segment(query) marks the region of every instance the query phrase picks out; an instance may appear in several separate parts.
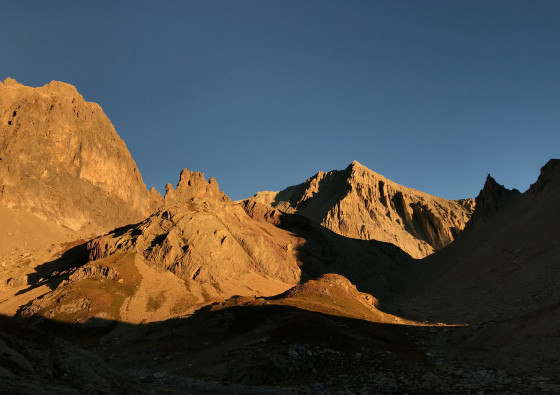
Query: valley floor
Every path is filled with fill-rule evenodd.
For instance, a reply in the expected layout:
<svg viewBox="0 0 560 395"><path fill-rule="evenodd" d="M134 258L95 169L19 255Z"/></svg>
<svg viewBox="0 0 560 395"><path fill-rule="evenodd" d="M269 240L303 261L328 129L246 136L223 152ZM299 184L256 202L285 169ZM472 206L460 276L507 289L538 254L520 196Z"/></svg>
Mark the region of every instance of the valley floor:
<svg viewBox="0 0 560 395"><path fill-rule="evenodd" d="M426 322L426 327L404 320L399 324L381 323L311 311L284 304L273 298L238 297L219 303L212 303L191 313L186 312L174 319L158 321L156 315L145 321L145 308L150 296L168 288L177 277L165 281L144 283L137 289L134 301L141 307L135 308L127 302L122 307L128 323L100 318L83 323L62 323L48 319L13 317L18 307L56 287L47 281L33 288L22 282L3 289L0 347L2 351L0 378L3 390L12 393L76 393L80 392L163 393L391 393L481 393L560 393L560 382L556 373L546 369L550 364L544 360L545 370L510 369L513 363L503 365L504 357L488 348L477 349L475 339L488 331L503 330L505 322L489 322L484 324L451 326ZM385 308L403 318L427 318L409 308L403 295ZM20 256L19 273L12 271L12 276L36 276L38 271L31 256ZM39 260L56 261L73 242L33 256ZM136 262L139 273L149 280L153 269ZM514 365L523 364L523 355ZM175 302L172 297L164 303Z"/></svg>

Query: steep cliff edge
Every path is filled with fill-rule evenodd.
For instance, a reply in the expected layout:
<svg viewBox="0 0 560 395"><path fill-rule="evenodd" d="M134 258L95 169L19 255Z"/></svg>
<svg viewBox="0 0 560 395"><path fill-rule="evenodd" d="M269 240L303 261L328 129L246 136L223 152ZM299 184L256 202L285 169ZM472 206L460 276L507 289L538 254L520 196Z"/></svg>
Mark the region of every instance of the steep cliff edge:
<svg viewBox="0 0 560 395"><path fill-rule="evenodd" d="M397 184L374 172L355 161L342 171L320 172L303 183L286 189L280 192L260 192L253 197L241 202L250 214L256 209L263 211L263 205L288 213L296 213L306 217L343 236L366 240L375 240L392 243L415 258L423 258L453 241L464 228L474 210L474 199L466 199L455 201L437 197Z"/></svg>
<svg viewBox="0 0 560 395"><path fill-rule="evenodd" d="M143 219L160 203L161 197L154 189L147 191L139 172L125 145L98 104L86 102L72 85L55 81L38 88L27 87L8 77L0 86L0 204L13 209L28 211L38 216L73 230L84 230L94 232L104 231Z"/></svg>

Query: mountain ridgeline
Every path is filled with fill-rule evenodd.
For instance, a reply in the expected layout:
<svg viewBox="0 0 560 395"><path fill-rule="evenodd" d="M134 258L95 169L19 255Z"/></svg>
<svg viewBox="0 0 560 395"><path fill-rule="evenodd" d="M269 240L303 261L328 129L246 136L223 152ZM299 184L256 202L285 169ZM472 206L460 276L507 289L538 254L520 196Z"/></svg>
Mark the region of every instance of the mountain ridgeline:
<svg viewBox="0 0 560 395"><path fill-rule="evenodd" d="M344 170L318 173L301 184L287 188L279 192L261 192L242 202L249 212L254 212L255 206L262 205L269 206L287 213L296 213L306 217L343 236L366 240L377 240L394 244L414 258L422 258L440 249L453 241L462 231L472 215L475 204L473 199L449 200L433 196L395 183L354 161Z"/></svg>
<svg viewBox="0 0 560 395"><path fill-rule="evenodd" d="M175 188L169 183L163 198L154 189L148 191L125 145L97 104L86 102L73 86L54 81L40 88L29 88L7 78L0 86L0 388L6 393L287 393L363 393L560 393L559 281L560 160L552 159L542 168L538 180L524 193L506 188L489 176L476 199L446 200L395 183L354 161L345 169L319 173L304 182L277 192L260 192L248 199L233 203L213 177L207 181L203 173L184 169Z"/></svg>

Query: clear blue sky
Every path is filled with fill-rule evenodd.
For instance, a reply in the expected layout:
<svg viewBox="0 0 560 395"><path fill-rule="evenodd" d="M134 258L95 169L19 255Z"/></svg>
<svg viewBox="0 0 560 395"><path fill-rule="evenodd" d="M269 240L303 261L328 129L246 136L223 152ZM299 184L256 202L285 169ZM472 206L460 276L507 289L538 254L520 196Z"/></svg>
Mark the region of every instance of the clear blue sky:
<svg viewBox="0 0 560 395"><path fill-rule="evenodd" d="M551 157L560 157L560 1L315 1L305 0L265 1L4 1L0 2L0 80L10 76L29 86L41 86L55 79L73 84L88 101L99 102L130 150L148 187L155 185L161 192L167 182L176 183L181 169L199 170L214 178L233 199L245 198L261 190L278 190L300 182L320 170L342 169L355 159L396 182L447 198L475 197L489 172L502 184L524 190L537 178L540 168Z"/></svg>

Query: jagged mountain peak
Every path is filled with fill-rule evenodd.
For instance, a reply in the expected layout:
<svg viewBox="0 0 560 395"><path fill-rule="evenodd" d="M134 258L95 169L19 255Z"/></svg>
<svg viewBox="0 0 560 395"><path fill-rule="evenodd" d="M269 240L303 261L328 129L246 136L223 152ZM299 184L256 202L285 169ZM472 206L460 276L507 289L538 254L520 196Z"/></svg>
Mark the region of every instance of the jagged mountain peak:
<svg viewBox="0 0 560 395"><path fill-rule="evenodd" d="M373 172L373 171L360 163L358 161L354 160L355 161L351 162L347 168L348 169L358 171L368 171Z"/></svg>
<svg viewBox="0 0 560 395"><path fill-rule="evenodd" d="M483 199L487 196L495 196L503 194L508 194L509 192L516 193L520 192L516 189L510 190L503 185L498 183L489 173L485 180L483 187L475 200L479 201L481 204Z"/></svg>
<svg viewBox="0 0 560 395"><path fill-rule="evenodd" d="M279 192L260 193L244 202L245 209L251 209L257 204L266 205L286 213L297 213L308 218L341 235L359 239L384 241L396 245L415 258L421 258L450 243L464 228L471 215L473 207L472 198L456 201L439 198L398 184L354 161L346 169L318 173L301 184L289 187ZM258 211L264 213L272 212L261 207Z"/></svg>
<svg viewBox="0 0 560 395"><path fill-rule="evenodd" d="M219 186L215 178L211 177L207 182L204 176L204 173L197 171L191 171L188 169L183 169L180 174L180 178L175 190L171 184L167 184L166 188L165 203L180 202L184 202L193 199L207 199L216 200L224 202L231 202L231 200L224 192L219 190Z"/></svg>
<svg viewBox="0 0 560 395"><path fill-rule="evenodd" d="M372 170L358 162L359 161L354 160L344 171L348 174L348 178L349 180L361 177L368 176L375 177L383 179L387 179L385 177L378 173Z"/></svg>
<svg viewBox="0 0 560 395"><path fill-rule="evenodd" d="M484 221L493 216L497 212L501 210L512 201L521 196L521 192L516 189L511 190L498 183L490 174L488 174L483 187L475 199L475 209L468 227L471 228L481 221Z"/></svg>
<svg viewBox="0 0 560 395"><path fill-rule="evenodd" d="M497 182L494 177L491 176L491 174L487 174L483 188L483 190L506 190L507 188Z"/></svg>

